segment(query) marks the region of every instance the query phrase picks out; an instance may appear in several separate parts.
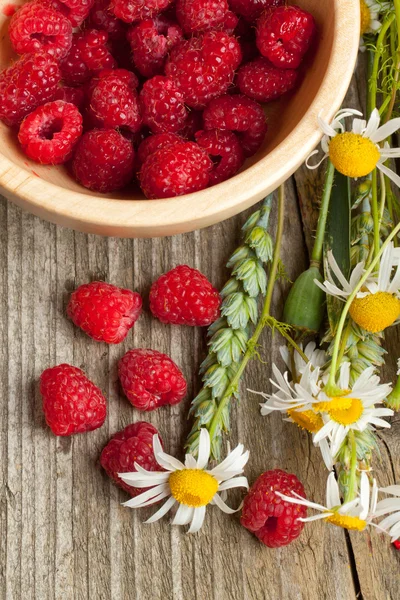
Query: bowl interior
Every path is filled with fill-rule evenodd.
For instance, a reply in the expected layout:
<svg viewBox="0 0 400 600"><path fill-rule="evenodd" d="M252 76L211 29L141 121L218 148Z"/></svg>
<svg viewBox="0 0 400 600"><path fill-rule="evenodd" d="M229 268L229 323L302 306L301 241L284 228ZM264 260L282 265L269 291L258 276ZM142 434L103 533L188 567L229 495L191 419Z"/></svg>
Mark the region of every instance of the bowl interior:
<svg viewBox="0 0 400 600"><path fill-rule="evenodd" d="M302 68L301 84L294 92L284 99L280 99L265 106L265 111L268 118L269 128L264 145L257 154L246 162L243 168L245 170L266 156L283 141L303 118L313 101L321 85L330 60L335 30L335 3L331 0L323 2L319 0L296 0L296 4L312 13L316 20L318 33L314 48L310 50ZM0 143L1 153L16 166L33 175L65 189L84 194L90 203L90 196L98 195L87 190L74 181L64 166L43 166L29 160L20 149L17 140L15 132L0 122ZM10 14L12 7L8 0L0 0L0 69L6 67L16 58L11 49L7 32ZM132 189L123 192L104 195L109 197L130 200L144 200L140 190ZM24 2L12 5L16 7Z"/></svg>

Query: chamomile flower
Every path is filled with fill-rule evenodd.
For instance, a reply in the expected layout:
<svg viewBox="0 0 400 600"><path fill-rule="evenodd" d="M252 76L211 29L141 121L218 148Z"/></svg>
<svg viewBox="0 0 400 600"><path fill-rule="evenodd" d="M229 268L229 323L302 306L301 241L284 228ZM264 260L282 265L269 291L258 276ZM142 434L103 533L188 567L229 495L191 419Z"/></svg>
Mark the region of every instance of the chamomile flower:
<svg viewBox="0 0 400 600"><path fill-rule="evenodd" d="M318 349L315 342L311 340L304 349L304 354L308 357L308 362L307 364L298 352L293 352L293 357L296 374L301 375L304 371L309 362L314 367L322 367L327 361L327 357L325 351ZM281 356L290 372L292 369L292 357L287 346L280 346L280 352ZM301 350L303 350L302 344L299 344Z"/></svg>
<svg viewBox="0 0 400 600"><path fill-rule="evenodd" d="M383 530L391 536L391 542L393 542L400 538L400 485L393 485L383 488L379 488L379 492L382 492L388 494L392 497L379 501L376 506L373 517L374 519L389 514L376 526L381 530Z"/></svg>
<svg viewBox="0 0 400 600"><path fill-rule="evenodd" d="M326 493L326 506L321 505L307 500L303 498L295 493L291 496L286 496L279 492L275 492L284 500L291 503L301 505L316 510L319 514L304 518L300 518L299 521L308 522L323 519L327 522L340 527L350 530L362 531L369 524L377 506L377 500L378 488L375 480L373 481L372 490L369 482L367 473L362 470L360 480L360 491L359 496L353 500L341 504L339 488L333 472L328 475Z"/></svg>
<svg viewBox="0 0 400 600"><path fill-rule="evenodd" d="M354 322L367 331L373 333L377 333L394 324L400 315L400 302L399 298L400 278L400 249L395 247L391 242L385 249L382 255L378 273L370 275L350 306L349 313ZM334 296L342 300L346 300L351 295L358 284L364 272L364 262L358 263L353 270L348 282L336 262L332 253L328 252L326 268L327 279L322 285L317 279L313 280L326 294ZM341 287L336 284L333 275L335 276Z"/></svg>
<svg viewBox="0 0 400 600"><path fill-rule="evenodd" d="M361 36L360 41L360 50L364 51L366 48L363 36L366 34L373 34L378 32L381 28L382 24L379 19L382 13L386 11L389 7L389 2L379 2L375 0L360 0L360 14L361 18L360 27L360 32Z"/></svg>
<svg viewBox="0 0 400 600"><path fill-rule="evenodd" d="M207 504L215 504L225 513L231 514L239 510L228 507L218 493L237 487L249 488L247 478L241 475L249 457L248 451L244 452L244 446L240 444L228 454L227 458L211 470L207 470L210 454L210 437L207 429L202 428L200 434L199 448L197 461L191 454L186 454L185 464L164 452L157 434L153 438L154 455L157 462L165 471L147 471L135 462L136 472L118 474L125 482L138 488L151 488L127 502L123 506L139 508L157 503L164 498L168 498L161 508L145 522L150 523L155 522L165 515L174 505L178 504L178 508L172 523L176 525L185 525L190 523L189 533L197 532L202 526L205 516Z"/></svg>
<svg viewBox="0 0 400 600"><path fill-rule="evenodd" d="M314 436L314 443L319 443L326 438L330 439L332 453L335 457L350 430L362 431L375 426L390 428L390 424L380 417L393 415L393 411L387 408L376 408L375 404L381 404L391 391L391 386L387 384L380 384L380 378L374 374L374 367L367 368L356 381L351 390L349 385L350 377L350 363L344 363L341 368L340 379L340 385L344 393L334 398L330 398L322 392L319 396L321 403L313 406L322 413L321 414L324 424Z"/></svg>
<svg viewBox="0 0 400 600"><path fill-rule="evenodd" d="M354 118L351 131L346 131L342 120L348 117L363 116L359 111L352 109L341 109L335 116L331 123L326 122L319 115L318 122L324 135L321 141L321 147L324 153L323 158L315 165L309 165L309 159L316 154L318 150L313 151L309 156L306 162L309 169L317 168L328 156L339 173L352 178L359 178L367 175L377 168L400 187L400 177L383 163L390 158L400 157L400 148L390 148L387 144L382 148L378 145L400 128L400 118L394 118L379 128L380 120L379 110L374 109L368 122L362 119Z"/></svg>

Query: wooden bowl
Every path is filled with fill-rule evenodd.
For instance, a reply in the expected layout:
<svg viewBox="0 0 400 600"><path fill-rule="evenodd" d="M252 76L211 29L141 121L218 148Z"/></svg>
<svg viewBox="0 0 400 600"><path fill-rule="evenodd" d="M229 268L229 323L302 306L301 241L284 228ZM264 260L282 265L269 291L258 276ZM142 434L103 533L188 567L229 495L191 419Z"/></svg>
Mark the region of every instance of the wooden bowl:
<svg viewBox="0 0 400 600"><path fill-rule="evenodd" d="M82 187L72 179L64 167L43 166L28 160L18 146L15 132L0 123L0 191L9 199L28 211L49 221L85 232L123 237L149 237L171 235L204 227L225 219L247 208L275 189L295 171L319 142L321 135L317 125L317 115L322 111L325 118L331 118L341 105L351 79L358 51L359 35L359 0L297 0L297 4L314 14L318 28L318 40L315 51L307 59L308 63L301 86L294 94L284 100L279 100L265 106L269 122L269 130L263 148L246 163L241 172L229 180L211 188L192 194L170 199L147 201L139 194L114 193L100 196ZM0 0L0 29L1 33L0 68L7 66L13 58L7 35L9 0Z"/></svg>

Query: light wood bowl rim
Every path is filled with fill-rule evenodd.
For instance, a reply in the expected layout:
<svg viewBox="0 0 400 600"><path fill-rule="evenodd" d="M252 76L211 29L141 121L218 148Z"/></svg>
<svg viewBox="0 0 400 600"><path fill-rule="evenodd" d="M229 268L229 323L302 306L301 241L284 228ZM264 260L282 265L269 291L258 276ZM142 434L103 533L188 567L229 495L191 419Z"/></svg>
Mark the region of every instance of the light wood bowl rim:
<svg viewBox="0 0 400 600"><path fill-rule="evenodd" d="M323 81L310 107L288 137L266 156L231 179L211 188L193 194L165 200L126 200L90 195L66 189L36 177L31 172L16 165L9 159L0 153L0 188L4 195L23 208L49 221L85 232L122 237L151 237L169 235L195 230L223 220L244 210L274 190L296 170L320 141L321 133L317 125L317 116L320 112L329 120L340 107L349 85L357 58L359 43L359 29L354 25L359 22L359 0L334 0L335 19L332 51ZM268 177L264 176L268 169Z"/></svg>

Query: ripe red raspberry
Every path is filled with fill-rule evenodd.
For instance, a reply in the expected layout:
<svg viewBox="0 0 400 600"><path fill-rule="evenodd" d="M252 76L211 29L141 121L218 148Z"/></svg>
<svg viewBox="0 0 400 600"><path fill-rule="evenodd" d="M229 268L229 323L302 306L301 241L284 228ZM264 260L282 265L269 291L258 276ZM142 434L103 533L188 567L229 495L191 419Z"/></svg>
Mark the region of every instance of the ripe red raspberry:
<svg viewBox="0 0 400 600"><path fill-rule="evenodd" d="M261 105L246 96L238 95L231 96L225 95L211 101L203 114L204 126L206 130L217 129L227 130L237 132L239 138L245 155L247 157L251 156L257 152L264 140L267 130L266 118Z"/></svg>
<svg viewBox="0 0 400 600"><path fill-rule="evenodd" d="M213 167L212 162L206 153L196 144L192 142L183 141L159 149L148 157L143 164L139 176L140 184L146 197L152 199L174 197L198 191L207 187L209 180L209 175Z"/></svg>
<svg viewBox="0 0 400 600"><path fill-rule="evenodd" d="M144 139L140 144L138 149L137 156L139 163L142 164L149 156L153 154L158 150L165 147L175 143L179 143L184 141L179 135L171 133L164 133L158 134L151 135Z"/></svg>
<svg viewBox="0 0 400 600"><path fill-rule="evenodd" d="M44 104L28 115L21 124L18 136L22 148L28 157L37 162L44 164L61 164L66 162L72 155L75 146L82 133L82 117L77 108L74 104L66 103L62 99Z"/></svg>
<svg viewBox="0 0 400 600"><path fill-rule="evenodd" d="M42 104L53 99L57 91L61 76L57 61L47 53L26 54L9 67L0 73L0 119L9 126L18 125L25 116Z"/></svg>
<svg viewBox="0 0 400 600"><path fill-rule="evenodd" d="M58 88L54 97L54 100L62 100L69 103L74 104L77 108L81 108L85 101L85 94L82 88L75 88L67 86L62 86Z"/></svg>
<svg viewBox="0 0 400 600"><path fill-rule="evenodd" d="M180 265L159 277L152 285L150 292L150 309L154 316L164 323L195 326L208 326L219 317L221 300L219 293L202 273L186 265Z"/></svg>
<svg viewBox="0 0 400 600"><path fill-rule="evenodd" d="M120 189L129 183L133 176L134 156L134 151L131 143L115 130L95 129L84 134L79 141L75 153L72 165L74 175L79 183L90 189L104 193Z"/></svg>
<svg viewBox="0 0 400 600"><path fill-rule="evenodd" d="M203 112L193 109L189 111L184 127L179 131L179 135L184 139L194 141L196 132L202 130L203 126Z"/></svg>
<svg viewBox="0 0 400 600"><path fill-rule="evenodd" d="M274 492L278 491L285 495L291 496L293 491L305 498L304 488L296 476L279 469L275 469L261 474L252 486L244 500L241 518L241 524L250 531L254 533L259 540L268 547L274 548L288 545L299 536L305 525L297 519L306 517L307 511L306 507L286 502Z"/></svg>
<svg viewBox="0 0 400 600"><path fill-rule="evenodd" d="M131 27L128 32L127 37L131 47L133 57L133 61L138 71L145 77L150 78L157 74L162 73L169 50L184 38L181 29L174 22L162 15L160 15L152 19L147 19Z"/></svg>
<svg viewBox="0 0 400 600"><path fill-rule="evenodd" d="M48 5L44 5L39 1L35 0L23 5L13 16L9 25L9 35L11 43L15 51L19 54L32 53L44 51L58 59L64 57L68 52L72 43L72 26L69 20L62 14Z"/></svg>
<svg viewBox="0 0 400 600"><path fill-rule="evenodd" d="M141 124L138 96L136 91L137 79L135 75L123 69L115 69L100 73L100 77L95 79L94 84L91 88L90 101L90 110L97 121L100 127L111 128L126 127L134 132L139 131Z"/></svg>
<svg viewBox="0 0 400 600"><path fill-rule="evenodd" d="M241 62L241 52L239 43L235 38L222 31L211 31L181 42L174 47L166 64L165 71L166 75L173 79L182 92L186 103L193 108L201 108L207 105L211 99L225 93L233 81L234 72Z"/></svg>
<svg viewBox="0 0 400 600"><path fill-rule="evenodd" d="M139 317L142 306L142 299L138 293L103 282L96 281L91 283L81 285L71 295L67 308L67 314L75 325L79 327L94 340L111 344L117 344L123 341Z"/></svg>
<svg viewBox="0 0 400 600"><path fill-rule="evenodd" d="M181 130L184 126L188 114L184 104L183 94L172 80L164 76L155 76L144 83L140 96L143 121L154 133L173 133Z"/></svg>
<svg viewBox="0 0 400 600"><path fill-rule="evenodd" d="M40 375L40 391L43 401L43 409L47 423L56 436L68 436L75 433L81 433L99 428L103 425L106 417L106 400L98 387L90 381L82 370L66 363L47 369Z"/></svg>
<svg viewBox="0 0 400 600"><path fill-rule="evenodd" d="M209 176L209 185L215 185L232 177L236 174L243 164L244 160L244 154L238 137L232 132L216 130L200 131L196 134L196 140L200 147L204 149L212 158L214 162L214 167Z"/></svg>
<svg viewBox="0 0 400 600"><path fill-rule="evenodd" d="M134 497L144 491L148 488L136 488L125 483L118 475L118 473L136 472L135 463L148 471L163 471L163 468L155 461L153 446L153 436L157 434L162 442L160 435L156 428L148 422L140 421L126 427L114 435L104 448L100 457L100 464L105 470L109 477L113 479L116 484Z"/></svg>
<svg viewBox="0 0 400 600"><path fill-rule="evenodd" d="M119 377L124 393L135 408L144 411L151 411L168 404L173 405L177 404L186 396L187 387L186 380L177 365L166 355L152 349L135 349L127 352L120 360L118 364Z"/></svg>
<svg viewBox="0 0 400 600"><path fill-rule="evenodd" d="M275 7L284 4L285 0L229 0L229 4L232 10L236 13L244 17L248 22L253 22L261 15L263 11L271 7Z"/></svg>
<svg viewBox="0 0 400 600"><path fill-rule="evenodd" d="M274 66L282 68L294 69L299 66L304 55L309 47L315 32L315 22L312 15L296 6L285 6L287 5L268 10L262 15L257 23L256 41L258 49L262 55L269 59Z"/></svg>
<svg viewBox="0 0 400 600"><path fill-rule="evenodd" d="M136 21L140 21L151 18L167 8L171 4L172 0L111 0L110 6L116 17L128 23L132 23Z"/></svg>
<svg viewBox="0 0 400 600"><path fill-rule="evenodd" d="M176 13L178 21L182 28L185 34L196 33L216 28L223 24L229 9L227 0L177 0L176 5Z"/></svg>
<svg viewBox="0 0 400 600"><path fill-rule="evenodd" d="M89 15L85 22L85 26L88 28L93 28L99 30L103 30L107 32L110 40L119 38L123 36L126 28L125 24L115 17L110 8L110 0L94 0L94 3Z"/></svg>
<svg viewBox="0 0 400 600"><path fill-rule="evenodd" d="M394 546L396 550L400 550L400 540L396 540L393 542L393 546Z"/></svg>
<svg viewBox="0 0 400 600"><path fill-rule="evenodd" d="M96 73L107 68L112 69L116 67L116 63L107 46L108 34L104 31L99 31L90 29L74 34L71 49L65 58L61 60L60 65L63 79L65 83L73 86L79 85L87 81Z"/></svg>
<svg viewBox="0 0 400 600"><path fill-rule="evenodd" d="M51 5L56 10L63 14L70 22L73 27L79 27L88 16L95 0L40 0L41 3Z"/></svg>
<svg viewBox="0 0 400 600"><path fill-rule="evenodd" d="M241 93L259 102L268 102L277 98L294 88L297 80L298 72L294 69L283 69L275 67L264 56L259 58L240 67L237 76L237 84Z"/></svg>

